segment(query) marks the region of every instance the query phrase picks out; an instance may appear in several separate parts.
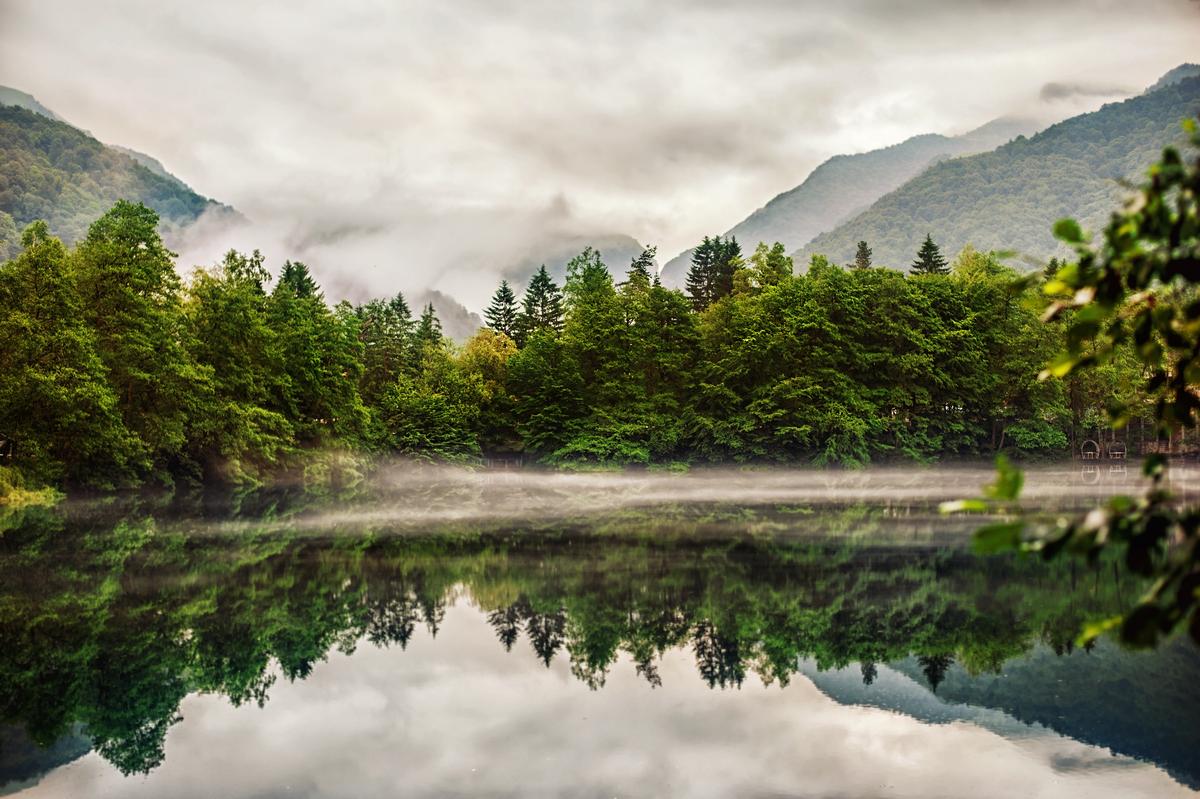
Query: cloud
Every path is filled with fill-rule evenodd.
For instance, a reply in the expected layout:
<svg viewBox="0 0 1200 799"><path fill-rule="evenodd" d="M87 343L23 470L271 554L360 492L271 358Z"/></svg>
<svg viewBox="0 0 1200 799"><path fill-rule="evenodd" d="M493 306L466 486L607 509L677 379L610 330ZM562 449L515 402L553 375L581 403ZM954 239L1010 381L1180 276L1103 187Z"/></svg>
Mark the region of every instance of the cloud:
<svg viewBox="0 0 1200 799"><path fill-rule="evenodd" d="M29 792L30 796L200 797L205 796L389 797L396 796L823 796L1122 797L1192 796L1161 770L1033 726L1011 723L1013 735L999 734L971 723L928 724L889 710L838 704L801 676L784 689L750 679L738 690L710 690L697 673L690 651L670 650L659 666L663 687L651 690L623 654L598 692L573 679L563 654L545 669L524 640L506 654L482 614L463 599L447 611L436 640L420 629L404 651L379 649L361 641L354 656L334 652L302 682L277 681L265 708L235 707L217 695L192 695L182 703L182 721L168 733L165 763L147 776L124 779L94 753L49 775ZM882 666L880 685L928 697L926 690Z"/></svg>
<svg viewBox="0 0 1200 799"><path fill-rule="evenodd" d="M1039 93L1039 98L1045 102L1055 102L1078 98L1110 98L1123 97L1134 94L1136 90L1127 86L1106 84L1050 82L1043 85Z"/></svg>
<svg viewBox="0 0 1200 799"><path fill-rule="evenodd" d="M479 310L512 256L570 236L626 235L658 247L663 261L710 233L726 230L771 197L794 186L826 157L895 143L916 133L965 131L998 116L1043 106L1038 91L1049 79L1063 86L1144 86L1195 52L1195 4L1184 0L1065 0L1059 3L853 0L835 5L811 1L550 3L546 0L515 3L356 0L175 3L6 0L0 6L0 81L26 91L99 138L148 152L202 193L234 205L254 223L233 240L253 238L273 261L302 258L331 286L377 292L396 287L443 289ZM1061 100L1056 113L1077 108Z"/></svg>

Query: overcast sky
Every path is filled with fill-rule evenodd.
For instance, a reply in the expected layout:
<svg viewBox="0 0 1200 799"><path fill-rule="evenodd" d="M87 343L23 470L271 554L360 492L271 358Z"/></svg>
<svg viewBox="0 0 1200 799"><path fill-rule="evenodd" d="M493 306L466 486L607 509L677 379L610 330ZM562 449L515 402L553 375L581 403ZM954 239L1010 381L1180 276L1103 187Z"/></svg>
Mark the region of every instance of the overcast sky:
<svg viewBox="0 0 1200 799"><path fill-rule="evenodd" d="M184 258L204 262L226 245L260 246L276 266L286 257L306 258L334 295L436 286L478 308L491 291L494 272L550 236L624 233L659 247L660 263L709 233L726 230L779 192L796 185L827 156L879 147L922 132L959 133L1007 112L1063 117L1140 89L1180 62L1200 60L1200 5L1194 0L994 0L816 2L679 0L647 2L496 2L492 0L295 0L247 3L242 0L0 0L0 82L25 91L98 138L151 153L200 192L233 205L254 221L253 228L195 241Z"/></svg>

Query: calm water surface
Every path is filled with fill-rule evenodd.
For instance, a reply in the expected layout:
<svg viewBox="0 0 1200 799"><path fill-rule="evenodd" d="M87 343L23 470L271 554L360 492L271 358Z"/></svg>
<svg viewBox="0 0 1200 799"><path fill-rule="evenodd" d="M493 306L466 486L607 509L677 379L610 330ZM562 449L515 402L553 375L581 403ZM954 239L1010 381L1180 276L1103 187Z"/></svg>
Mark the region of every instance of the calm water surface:
<svg viewBox="0 0 1200 799"><path fill-rule="evenodd" d="M1092 565L972 555L967 540L978 520L937 515L938 500L976 494L986 468L859 472L702 472L687 476L494 474L395 470L366 486L317 496L301 492L88 501L0 516L0 794L36 797L748 796L1149 797L1193 795L1200 778L1200 650L1181 639L1153 653L1130 653L1105 640L1083 651L1072 644L1081 621L1109 616L1146 587L1111 560ZM1026 503L1054 514L1137 488L1134 471L1105 466L1034 469ZM1173 488L1196 499L1197 472L1176 468Z"/></svg>

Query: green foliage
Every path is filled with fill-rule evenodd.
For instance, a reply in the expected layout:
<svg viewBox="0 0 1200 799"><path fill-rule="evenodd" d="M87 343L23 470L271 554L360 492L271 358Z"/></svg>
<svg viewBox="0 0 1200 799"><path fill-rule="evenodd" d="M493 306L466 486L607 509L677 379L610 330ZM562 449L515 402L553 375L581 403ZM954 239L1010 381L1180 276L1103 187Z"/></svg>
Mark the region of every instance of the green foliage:
<svg viewBox="0 0 1200 799"><path fill-rule="evenodd" d="M872 251L866 241L859 240L857 247L854 262L855 268L862 269L870 268L872 263Z"/></svg>
<svg viewBox="0 0 1200 799"><path fill-rule="evenodd" d="M543 264L531 279L523 298L522 309L517 321L515 340L522 345L537 333L543 331L558 332L563 326L563 299L561 291L551 278Z"/></svg>
<svg viewBox="0 0 1200 799"><path fill-rule="evenodd" d="M0 435L14 442L14 461L33 478L73 484L120 484L130 478L138 448L136 439L122 421L117 399L97 350L97 334L84 320L82 303L65 246L50 235L45 222L35 222L24 231L22 254L0 267L0 371Z"/></svg>
<svg viewBox="0 0 1200 799"><path fill-rule="evenodd" d="M152 468L161 473L181 456L185 446L187 420L199 411L194 401L211 376L207 371L198 367L187 348L190 334L182 311L181 284L174 267L173 254L166 249L157 231L159 216L144 205L120 201L92 225L75 252L74 263L83 319L97 334L97 350L105 366L124 424L137 437L139 467L144 471Z"/></svg>
<svg viewBox="0 0 1200 799"><path fill-rule="evenodd" d="M331 312L305 264L286 262L268 303L267 318L281 355L283 390L280 409L291 422L297 442L303 446L327 445L337 441L353 443L363 435L367 416L358 388L363 371L362 345L359 340L358 318L351 308L343 305Z"/></svg>
<svg viewBox="0 0 1200 799"><path fill-rule="evenodd" d="M489 328L510 338L514 337L517 328L518 310L515 296L506 279L502 281L494 296L491 304L485 312L484 316Z"/></svg>
<svg viewBox="0 0 1200 799"><path fill-rule="evenodd" d="M359 384L360 393L365 403L374 408L388 388L414 360L411 355L415 326L407 303L401 292L390 300L374 300L353 309L357 320L358 339L362 347L362 374Z"/></svg>
<svg viewBox="0 0 1200 799"><path fill-rule="evenodd" d="M949 274L949 265L928 233L917 254L916 260L911 264L910 271L914 274Z"/></svg>
<svg viewBox="0 0 1200 799"><path fill-rule="evenodd" d="M197 194L176 179L156 173L134 160L130 155L103 144L86 133L66 124L15 106L0 106L0 160L6 165L0 177L0 258L16 255L7 218L18 229L38 219L47 220L50 230L70 245L84 239L92 222L122 198L143 203L160 216L170 231L195 221L205 210L225 208Z"/></svg>
<svg viewBox="0 0 1200 799"><path fill-rule="evenodd" d="M1194 428L1200 420L1200 232L1200 156L1188 163L1175 148L1167 148L1144 184L1121 212L1113 214L1098 247L1091 246L1078 222L1064 218L1054 226L1055 235L1075 248L1077 259L1058 268L1043 290L1056 299L1045 315L1048 320L1065 319L1066 347L1042 373L1042 377L1074 377L1108 368L1130 352L1149 377L1143 402L1153 403L1153 417L1160 432L1169 436L1181 428ZM1152 482L1145 495L1137 500L1120 496L1078 518L1062 520L1049 527L1021 517L1009 524L1003 536L987 527L976 536L989 549L1022 547L1051 558L1073 551L1095 559L1104 549L1119 548L1128 569L1155 582L1134 608L1084 630L1086 640L1117 626L1124 641L1135 646L1150 646L1184 624L1195 641L1200 642L1200 508L1174 501L1162 486L1167 460L1154 454L1144 462L1144 473ZM1109 417L1116 428L1127 423L1133 411L1129 402L1110 401ZM1195 146L1200 147L1200 136L1193 121L1187 125ZM999 499L1012 500L1019 491L1019 481ZM1001 482L1012 482L1012 469L1001 468Z"/></svg>
<svg viewBox="0 0 1200 799"><path fill-rule="evenodd" d="M417 370L411 374L402 374L383 396L380 405L380 418L386 433L386 445L392 451L415 458L454 461L468 461L479 456L478 438L475 431L480 403L480 386L461 370L443 346L425 346Z"/></svg>
<svg viewBox="0 0 1200 799"><path fill-rule="evenodd" d="M733 289L734 274L741 265L740 246L734 236L723 240L719 235L711 238L706 236L701 244L692 253L692 264L687 276L686 290L696 310L702 311L714 302L730 294Z"/></svg>

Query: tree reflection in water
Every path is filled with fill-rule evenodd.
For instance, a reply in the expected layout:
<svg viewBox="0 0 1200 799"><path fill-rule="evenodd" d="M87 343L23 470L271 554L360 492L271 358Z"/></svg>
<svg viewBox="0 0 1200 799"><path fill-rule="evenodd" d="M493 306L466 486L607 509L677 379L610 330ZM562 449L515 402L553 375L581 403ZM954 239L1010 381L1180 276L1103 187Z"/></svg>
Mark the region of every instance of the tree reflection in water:
<svg viewBox="0 0 1200 799"><path fill-rule="evenodd" d="M691 506L555 525L453 526L422 534L389 535L386 526L316 536L278 523L246 526L235 535L200 534L189 520L131 512L102 522L37 509L8 518L0 542L0 722L19 725L43 747L82 728L98 753L124 773L148 772L162 762L165 737L189 692L221 693L235 704L266 704L276 679L303 680L330 651L353 652L358 645L407 647L419 625L436 635L449 604L462 600L479 607L505 651L519 651L521 637L545 666L565 656L575 677L597 690L622 652L651 686L663 684L656 664L668 650L690 649L700 678L713 689L737 689L752 673L766 683L788 684L805 659L826 670L859 663L863 685L872 686L880 665L915 657L928 687L936 693L955 669L969 676L1001 673L1008 661L1041 646L1066 658L1081 620L1110 615L1139 587L1110 562L1087 567L1006 557L983 558L927 540L887 541L869 533L887 513L862 506L797 513L795 508L717 510ZM1105 672L1109 681L1157 680L1155 690L1120 692L1087 712L1121 714L1125 738L1105 744L1169 762L1173 751L1159 740L1156 751L1138 751L1137 727L1184 717L1181 746L1195 745L1196 699L1181 702L1161 681L1196 678L1196 659L1190 649L1157 673L1135 668ZM1017 705L1036 716L1042 685L1008 686L1001 680L992 694L1023 694ZM711 535L714 514L734 521ZM1079 686L1094 697L1105 685Z"/></svg>

